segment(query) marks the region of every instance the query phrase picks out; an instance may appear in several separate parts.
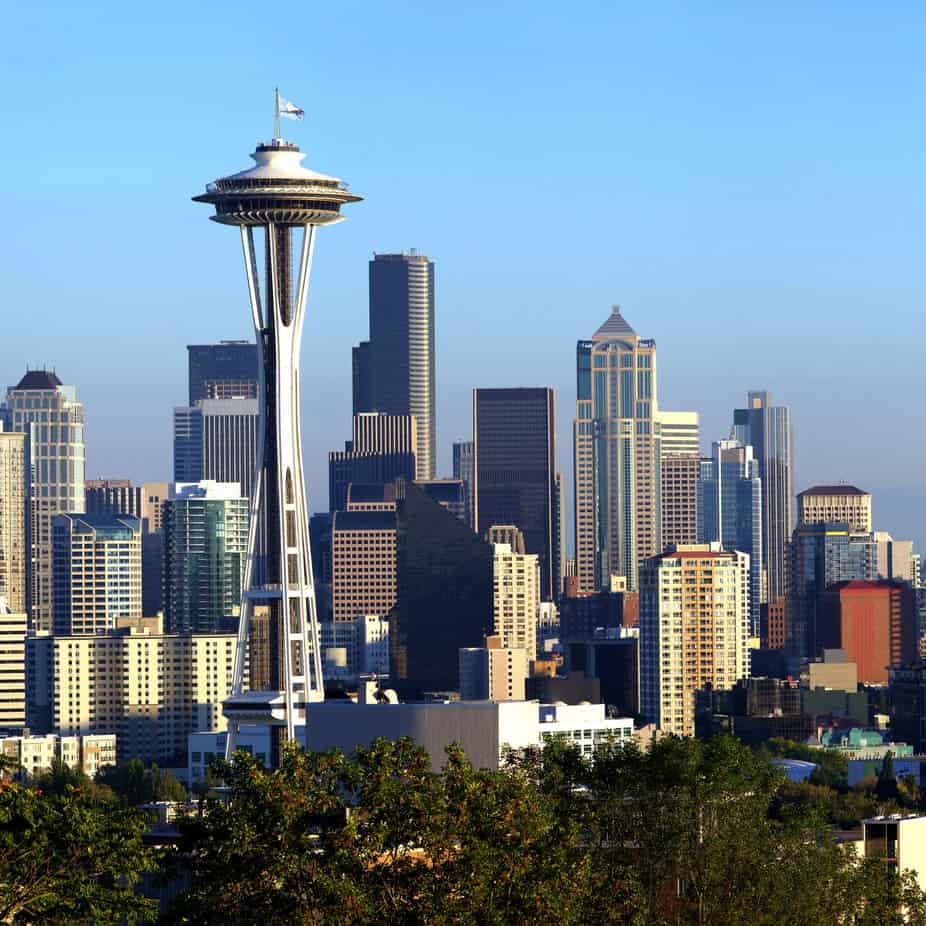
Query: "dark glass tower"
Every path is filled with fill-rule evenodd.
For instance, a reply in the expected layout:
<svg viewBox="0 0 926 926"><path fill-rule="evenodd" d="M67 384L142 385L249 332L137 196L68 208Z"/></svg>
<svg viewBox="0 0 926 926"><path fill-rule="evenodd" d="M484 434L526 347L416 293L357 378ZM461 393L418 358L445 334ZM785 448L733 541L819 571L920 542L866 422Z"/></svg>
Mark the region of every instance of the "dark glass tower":
<svg viewBox="0 0 926 926"><path fill-rule="evenodd" d="M197 400L219 398L257 398L259 375L257 345L244 341L224 341L213 345L188 345L189 406L193 406Z"/></svg>
<svg viewBox="0 0 926 926"><path fill-rule="evenodd" d="M434 265L427 257L412 251L396 254L377 254L369 264L369 358L355 355L356 397L362 403L370 403L370 410L393 415L413 415L417 417L418 478L434 479L436 472L435 370L434 347Z"/></svg>
<svg viewBox="0 0 926 926"><path fill-rule="evenodd" d="M554 394L551 388L474 389L475 484L476 530L481 536L493 525L514 525L523 532L527 553L538 554L541 575L541 598L551 600L554 596L555 515L554 510L555 480L555 439Z"/></svg>
<svg viewBox="0 0 926 926"><path fill-rule="evenodd" d="M406 698L419 697L423 691L455 690L458 684L458 650L463 647L479 646L493 625L493 548L478 537L453 513L408 480L399 480L396 485L397 525L397 600L390 616L390 676L392 685Z"/></svg>

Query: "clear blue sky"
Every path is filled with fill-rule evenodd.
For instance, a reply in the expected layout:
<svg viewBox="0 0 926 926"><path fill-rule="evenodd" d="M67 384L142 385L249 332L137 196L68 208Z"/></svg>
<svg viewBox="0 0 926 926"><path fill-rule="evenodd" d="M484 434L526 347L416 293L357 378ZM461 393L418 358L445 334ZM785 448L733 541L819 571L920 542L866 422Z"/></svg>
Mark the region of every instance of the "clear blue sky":
<svg viewBox="0 0 926 926"><path fill-rule="evenodd" d="M270 135L273 85L308 111L305 123L286 126L316 169L342 177L367 198L342 226L321 231L304 353L307 457L313 508L325 506L326 454L349 435L351 347L367 330L366 263L372 251L417 247L437 261L438 428L442 468L448 471L450 442L469 435L472 385L551 385L557 388L561 467L570 474L575 340L590 335L617 301L641 335L657 338L661 406L701 410L704 442L726 436L733 408L750 388L767 388L794 410L798 486L845 479L875 492L875 526L926 544L923 282L926 10L921 3L634 4L248 3L19 4L5 12L2 265L4 278L0 370L15 384L27 363L55 365L86 403L89 471L92 476L170 477L170 407L185 399L185 344L250 335L238 240L188 199L216 176L245 167L255 142Z"/></svg>

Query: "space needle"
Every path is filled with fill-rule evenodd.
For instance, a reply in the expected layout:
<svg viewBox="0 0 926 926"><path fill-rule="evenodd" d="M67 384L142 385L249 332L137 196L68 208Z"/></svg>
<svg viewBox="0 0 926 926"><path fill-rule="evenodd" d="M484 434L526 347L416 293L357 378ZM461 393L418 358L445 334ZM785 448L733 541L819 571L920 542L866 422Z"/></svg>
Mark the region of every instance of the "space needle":
<svg viewBox="0 0 926 926"><path fill-rule="evenodd" d="M308 703L324 700L319 634L313 582L301 446L299 355L317 227L342 222L341 206L362 200L339 180L301 166L304 155L298 146L281 138L280 117L301 118L303 111L282 99L276 90L274 136L271 142L259 144L252 156L255 166L207 184L206 192L192 199L215 206L214 222L239 227L260 367L259 407L260 423L247 555L231 694L222 707L228 723L227 756L232 756L241 723L270 726L272 767L278 766L280 741L296 739L295 727L304 723ZM250 690L244 691L245 655L250 651Z"/></svg>

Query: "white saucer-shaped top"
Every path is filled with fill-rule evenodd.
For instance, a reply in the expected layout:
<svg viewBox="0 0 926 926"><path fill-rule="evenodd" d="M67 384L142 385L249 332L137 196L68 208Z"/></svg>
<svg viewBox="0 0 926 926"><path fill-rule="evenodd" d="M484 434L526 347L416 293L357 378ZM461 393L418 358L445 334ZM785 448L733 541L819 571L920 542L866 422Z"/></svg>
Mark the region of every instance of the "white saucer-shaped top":
<svg viewBox="0 0 926 926"><path fill-rule="evenodd" d="M302 166L301 162L307 156L294 146L266 146L262 145L250 156L256 162L256 166L221 179L224 180L251 179L274 180L302 180L308 183L318 182L333 183L341 183L338 178L325 175Z"/></svg>

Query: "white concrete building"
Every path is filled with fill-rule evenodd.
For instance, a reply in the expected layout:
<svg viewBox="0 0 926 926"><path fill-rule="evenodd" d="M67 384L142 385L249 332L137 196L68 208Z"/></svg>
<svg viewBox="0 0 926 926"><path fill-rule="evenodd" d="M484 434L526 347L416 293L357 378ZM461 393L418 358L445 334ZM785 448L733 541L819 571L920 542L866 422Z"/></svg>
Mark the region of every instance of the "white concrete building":
<svg viewBox="0 0 926 926"><path fill-rule="evenodd" d="M912 871L921 890L926 890L926 815L909 815L894 814L889 816L880 816L862 821L864 852L865 858L881 858L889 869L898 873L907 870Z"/></svg>
<svg viewBox="0 0 926 926"><path fill-rule="evenodd" d="M540 578L538 558L536 554L522 554L514 553L510 544L496 543L494 547L493 572L493 605L494 633L501 636L503 648L526 650L529 659L536 659L538 615L540 603Z"/></svg>
<svg viewBox="0 0 926 926"><path fill-rule="evenodd" d="M0 739L0 753L11 760L31 777L50 769L55 758L59 759L71 768L78 768L92 778L103 765L116 765L116 736L111 734L78 736L36 735L7 737Z"/></svg>
<svg viewBox="0 0 926 926"><path fill-rule="evenodd" d="M446 746L459 743L475 767L496 770L501 766L505 750L541 746L555 735L561 735L580 746L586 756L607 742L627 743L633 738L633 721L629 718L606 718L604 705L542 705L536 701L466 701L427 703L364 704L331 701L309 705L305 730L306 747L315 752L337 747L349 754L359 746L367 746L378 737L395 740L407 735L429 752L435 771L443 767Z"/></svg>
<svg viewBox="0 0 926 926"><path fill-rule="evenodd" d="M224 757L227 743L227 731L218 732L212 731L201 731L188 735L187 787L191 786L205 777L209 764L213 758ZM241 725L236 740L236 748L252 754L266 764L270 753L270 740L269 727L263 726Z"/></svg>

